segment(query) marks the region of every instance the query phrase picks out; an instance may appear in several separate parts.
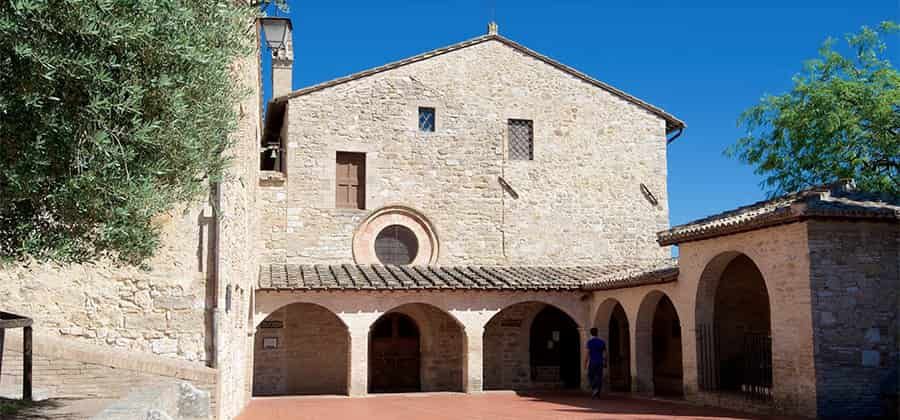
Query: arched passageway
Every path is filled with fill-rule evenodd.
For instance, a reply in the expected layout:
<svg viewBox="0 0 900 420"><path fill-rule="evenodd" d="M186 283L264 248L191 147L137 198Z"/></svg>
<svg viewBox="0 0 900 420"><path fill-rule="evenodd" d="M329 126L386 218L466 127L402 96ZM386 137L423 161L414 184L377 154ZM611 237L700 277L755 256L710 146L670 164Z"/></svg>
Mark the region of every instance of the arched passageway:
<svg viewBox="0 0 900 420"><path fill-rule="evenodd" d="M681 331L681 323L675 307L669 297L657 290L649 293L645 296L639 308L635 324L636 380L636 390L645 394L667 396L683 396L683 369Z"/></svg>
<svg viewBox="0 0 900 420"><path fill-rule="evenodd" d="M682 345L680 320L673 304L667 296L663 296L657 305L653 321L652 334L653 378L654 394L664 396L681 396L683 391Z"/></svg>
<svg viewBox="0 0 900 420"><path fill-rule="evenodd" d="M745 254L727 253L715 258L710 262L702 275L698 291L697 310L698 371L701 389L711 391L739 392L762 398L771 398L772 374L771 311L768 293L763 276L754 262Z"/></svg>
<svg viewBox="0 0 900 420"><path fill-rule="evenodd" d="M461 325L447 313L431 305L415 303L403 305L384 314L371 326L369 349L369 392L376 393L431 391L462 391L463 384L464 336Z"/></svg>
<svg viewBox="0 0 900 420"><path fill-rule="evenodd" d="M287 395L348 394L349 336L347 328L335 314L323 307L307 303L296 303L278 309L261 322L256 331L254 345L253 396Z"/></svg>
<svg viewBox="0 0 900 420"><path fill-rule="evenodd" d="M618 303L614 308L609 320L608 331L608 360L610 389L619 392L627 392L631 391L630 344L629 324L623 307Z"/></svg>
<svg viewBox="0 0 900 420"><path fill-rule="evenodd" d="M509 306L494 316L485 326L483 349L483 369L484 390L510 389L514 390L578 388L580 384L581 342L577 324L568 314L556 307L539 302L524 302Z"/></svg>
<svg viewBox="0 0 900 420"><path fill-rule="evenodd" d="M605 371L605 389L610 389L619 392L629 392L631 388L631 345L630 326L624 309L620 302L613 298L608 298L599 305L593 325L598 329L598 337L604 340L607 345L607 367Z"/></svg>
<svg viewBox="0 0 900 420"><path fill-rule="evenodd" d="M547 384L550 388L560 384L565 388L578 388L580 383L580 341L577 324L566 314L553 306L547 306L535 316L530 329L530 362L532 382L538 384Z"/></svg>

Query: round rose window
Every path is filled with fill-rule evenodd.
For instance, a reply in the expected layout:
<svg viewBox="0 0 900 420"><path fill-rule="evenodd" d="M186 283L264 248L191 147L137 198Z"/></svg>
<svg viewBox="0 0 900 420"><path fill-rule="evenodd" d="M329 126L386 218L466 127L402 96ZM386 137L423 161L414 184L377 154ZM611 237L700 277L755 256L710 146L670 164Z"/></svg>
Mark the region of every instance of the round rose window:
<svg viewBox="0 0 900 420"><path fill-rule="evenodd" d="M414 232L405 226L401 225L390 225L379 232L376 238L374 246L376 255L379 261L385 265L407 265L413 262L418 254L419 246L417 238Z"/></svg>

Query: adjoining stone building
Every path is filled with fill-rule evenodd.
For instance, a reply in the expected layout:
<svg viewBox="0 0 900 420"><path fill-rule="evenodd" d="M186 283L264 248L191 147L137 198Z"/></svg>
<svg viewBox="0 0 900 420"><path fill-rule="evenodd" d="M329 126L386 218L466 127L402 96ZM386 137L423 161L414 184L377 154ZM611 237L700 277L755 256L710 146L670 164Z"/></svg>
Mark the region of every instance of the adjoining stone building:
<svg viewBox="0 0 900 420"><path fill-rule="evenodd" d="M166 245L149 273L105 267L21 267L0 272L0 308L34 317L41 337L35 350L49 359L66 359L66 345L77 341L82 365L105 366L95 377L121 377L120 387L138 386L154 376L180 376L213 389L218 418L233 418L253 395L365 394L382 392L576 389L586 387L582 348L592 326L609 344L608 386L616 391L684 398L692 402L749 410L817 416L878 415L899 356L900 210L895 198L876 198L857 193L848 181L758 203L670 229L668 222L666 148L686 125L666 112L499 35L492 24L488 34L370 70L291 92L292 39L273 56L274 99L260 120L259 69L254 56L235 68L241 82L257 90L244 103L233 178L210 193L222 218L203 206L169 218ZM56 287L65 278L74 278L70 290ZM4 368L2 381L16 381L15 374ZM670 259L672 245L679 245L679 260Z"/></svg>

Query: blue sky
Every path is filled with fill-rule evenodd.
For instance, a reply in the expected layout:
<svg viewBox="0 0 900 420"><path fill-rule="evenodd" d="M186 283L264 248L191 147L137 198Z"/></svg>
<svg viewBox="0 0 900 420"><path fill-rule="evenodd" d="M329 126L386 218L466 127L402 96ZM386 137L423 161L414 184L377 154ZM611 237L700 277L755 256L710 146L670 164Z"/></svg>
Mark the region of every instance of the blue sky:
<svg viewBox="0 0 900 420"><path fill-rule="evenodd" d="M493 16L505 36L664 109L687 122L687 131L668 148L670 223L674 225L766 198L751 168L721 153L742 134L736 123L739 114L766 93L776 94L788 90L803 61L815 57L819 46L827 36L840 37L865 25L873 26L884 20L900 20L899 0L812 1L808 0L757 0L744 2L712 1L465 0L455 1L310 1L288 0L294 28L295 56L293 88L301 88L481 35ZM895 66L899 62L897 44L893 39L890 52Z"/></svg>

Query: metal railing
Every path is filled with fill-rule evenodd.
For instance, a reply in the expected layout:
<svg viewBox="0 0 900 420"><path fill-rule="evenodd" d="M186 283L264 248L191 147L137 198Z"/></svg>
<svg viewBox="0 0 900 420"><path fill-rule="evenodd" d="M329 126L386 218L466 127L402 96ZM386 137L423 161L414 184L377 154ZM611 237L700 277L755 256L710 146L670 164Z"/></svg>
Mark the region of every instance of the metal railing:
<svg viewBox="0 0 900 420"><path fill-rule="evenodd" d="M771 338L769 334L749 333L743 333L740 338L743 347L739 355L726 361L721 358L721 343L719 331L714 325L705 324L697 326L698 369L698 381L701 390L708 391L738 392L749 399L760 400L772 400L772 365Z"/></svg>

